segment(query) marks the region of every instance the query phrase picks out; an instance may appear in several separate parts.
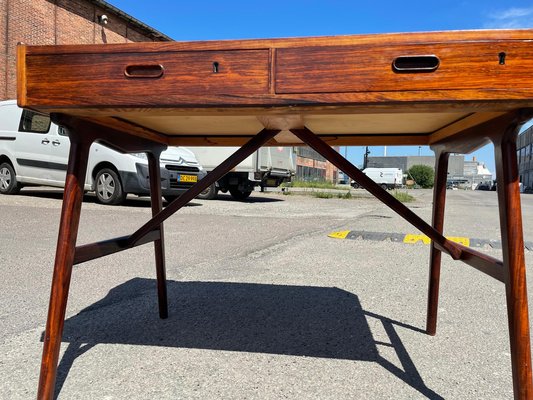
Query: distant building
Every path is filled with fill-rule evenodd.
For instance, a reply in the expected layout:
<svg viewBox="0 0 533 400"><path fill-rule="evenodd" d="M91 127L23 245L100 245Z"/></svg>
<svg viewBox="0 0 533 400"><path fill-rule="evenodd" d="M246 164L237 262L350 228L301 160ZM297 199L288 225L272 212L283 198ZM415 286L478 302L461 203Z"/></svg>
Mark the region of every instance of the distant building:
<svg viewBox="0 0 533 400"><path fill-rule="evenodd" d="M12 99L16 98L16 43L21 42L32 45L77 44L112 43L140 42L145 41L168 41L172 39L102 0L10 0L0 2L0 41L4 49L0 52L0 100Z"/></svg>
<svg viewBox="0 0 533 400"><path fill-rule="evenodd" d="M477 161L475 157L470 161L465 161L464 166L464 177L468 179L468 182L476 186L480 183L485 182L492 182L493 178L493 175L483 163Z"/></svg>
<svg viewBox="0 0 533 400"><path fill-rule="evenodd" d="M425 165L434 168L435 164L435 156L368 156L368 163L367 167L384 168L400 168L405 172L413 166L416 165ZM464 155L451 155L448 164L448 174L451 176L462 176L464 172Z"/></svg>
<svg viewBox="0 0 533 400"><path fill-rule="evenodd" d="M533 127L530 127L519 135L517 141L517 157L519 173L519 180L525 187L525 189L533 190Z"/></svg>
<svg viewBox="0 0 533 400"><path fill-rule="evenodd" d="M488 181L492 181L492 174L482 162L478 162L475 157L470 161L466 161L464 155L450 155L448 165L448 175L447 180L451 182L456 182L474 186L482 182ZM413 165L425 165L434 168L435 164L435 156L370 156L368 159L368 167L383 168L401 168L406 173Z"/></svg>
<svg viewBox="0 0 533 400"><path fill-rule="evenodd" d="M306 181L324 181L337 182L338 178L338 169L313 149L304 146L295 147L296 155L296 163L297 167L296 174L296 179ZM335 145L334 149L338 151L340 149Z"/></svg>

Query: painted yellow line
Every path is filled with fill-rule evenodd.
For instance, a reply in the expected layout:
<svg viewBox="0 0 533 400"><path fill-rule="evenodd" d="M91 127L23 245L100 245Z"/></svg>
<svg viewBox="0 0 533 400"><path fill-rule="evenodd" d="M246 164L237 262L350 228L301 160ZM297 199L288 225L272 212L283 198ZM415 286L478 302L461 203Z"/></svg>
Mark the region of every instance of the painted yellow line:
<svg viewBox="0 0 533 400"><path fill-rule="evenodd" d="M431 243L431 239L427 236L422 234L406 234L403 239L403 243L410 244L414 244L418 243L429 244ZM352 231L348 230L343 231L339 231L330 233L327 237L338 239L346 239ZM457 237L447 237L448 240L458 243L467 247L470 247L470 239L466 237ZM390 236L392 234L382 233L384 241L388 234ZM353 234L350 238L354 238ZM358 237L362 235L356 235Z"/></svg>
<svg viewBox="0 0 533 400"><path fill-rule="evenodd" d="M403 243L414 244L420 242L420 241L425 244L430 244L431 240L428 236L419 234L406 234L404 238ZM470 239L466 237L447 237L448 240L461 244L467 247L471 246L470 245Z"/></svg>
<svg viewBox="0 0 533 400"><path fill-rule="evenodd" d="M347 236L351 231L347 230L346 231L342 231L334 232L328 235L328 237L340 239L345 239Z"/></svg>
<svg viewBox="0 0 533 400"><path fill-rule="evenodd" d="M466 237L447 237L448 240L461 244L467 247L470 247L470 239Z"/></svg>
<svg viewBox="0 0 533 400"><path fill-rule="evenodd" d="M406 234L404 238L403 243L413 244L417 243L421 240L424 244L428 244L432 241L426 235L416 234Z"/></svg>

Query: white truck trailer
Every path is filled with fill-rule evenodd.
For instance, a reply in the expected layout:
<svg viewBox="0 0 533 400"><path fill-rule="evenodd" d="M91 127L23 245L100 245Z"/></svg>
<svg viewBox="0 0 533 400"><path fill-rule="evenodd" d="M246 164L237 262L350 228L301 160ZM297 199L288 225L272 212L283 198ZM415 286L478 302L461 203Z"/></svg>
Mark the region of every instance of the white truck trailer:
<svg viewBox="0 0 533 400"><path fill-rule="evenodd" d="M375 182L379 184L383 189L392 189L397 188L401 186L403 182L403 173L402 169L398 168L367 168L361 171ZM358 183L352 180L352 185L355 189L359 187Z"/></svg>
<svg viewBox="0 0 533 400"><path fill-rule="evenodd" d="M233 198L240 200L248 198L256 185L262 188L269 187L276 187L285 182L289 182L295 173L296 158L292 147L262 147L242 162L233 170L203 192L197 198L210 199L216 198L218 191L225 193L229 191ZM237 147L189 147L205 170L210 172L239 148Z"/></svg>

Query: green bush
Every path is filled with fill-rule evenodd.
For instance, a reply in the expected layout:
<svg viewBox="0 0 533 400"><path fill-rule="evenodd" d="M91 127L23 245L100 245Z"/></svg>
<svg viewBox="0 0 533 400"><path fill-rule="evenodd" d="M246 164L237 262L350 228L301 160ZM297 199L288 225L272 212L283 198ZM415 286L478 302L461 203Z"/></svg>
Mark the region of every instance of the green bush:
<svg viewBox="0 0 533 400"><path fill-rule="evenodd" d="M413 165L408 171L409 176L416 182L416 184L423 188L432 188L434 183L434 172L433 168L425 165Z"/></svg>
<svg viewBox="0 0 533 400"><path fill-rule="evenodd" d="M392 194L395 198L403 203L409 202L413 202L415 199L415 198L406 192L394 191Z"/></svg>
<svg viewBox="0 0 533 400"><path fill-rule="evenodd" d="M336 185L331 182L323 180L315 181L307 181L297 180L295 179L291 181L291 187L306 188L310 188L331 189L335 189Z"/></svg>
<svg viewBox="0 0 533 400"><path fill-rule="evenodd" d="M317 198L328 199L330 199L334 197L334 194L330 192L323 192L320 191L316 192L312 192L312 195Z"/></svg>
<svg viewBox="0 0 533 400"><path fill-rule="evenodd" d="M338 198L345 199L352 199L352 195L349 189L347 192L343 194L341 193L337 194Z"/></svg>
<svg viewBox="0 0 533 400"><path fill-rule="evenodd" d="M352 199L353 197L350 191L348 191L345 193L338 193L319 191L314 191L310 193L313 197L325 199L337 198L340 199Z"/></svg>

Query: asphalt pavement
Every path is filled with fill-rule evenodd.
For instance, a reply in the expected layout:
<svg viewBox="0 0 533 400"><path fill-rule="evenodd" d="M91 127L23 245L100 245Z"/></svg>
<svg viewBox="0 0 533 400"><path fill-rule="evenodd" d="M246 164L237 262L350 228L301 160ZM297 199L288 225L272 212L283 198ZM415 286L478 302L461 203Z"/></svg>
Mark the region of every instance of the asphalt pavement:
<svg viewBox="0 0 533 400"><path fill-rule="evenodd" d="M152 244L74 266L57 382L57 399L512 399L512 386L504 285L445 255L443 265L437 336L431 337L422 332L425 326L429 246L382 240L345 240L328 237L330 233L343 230L394 233L418 233L414 228L359 189L352 199L323 199L292 194L254 192L248 202L233 201L228 195L213 201L196 200L165 222L169 319L158 319ZM36 188L23 190L18 196L0 196L2 227L0 231L0 399L35 399L61 202L61 190ZM445 235L500 240L496 192L448 191ZM147 199L129 198L124 206L101 206L88 195L83 205L78 244L127 235L151 216ZM408 206L428 222L431 214L431 191L411 191L417 200ZM533 241L533 195L522 195L525 240ZM526 250L531 295L533 252ZM501 251L488 246L482 251L501 259Z"/></svg>

